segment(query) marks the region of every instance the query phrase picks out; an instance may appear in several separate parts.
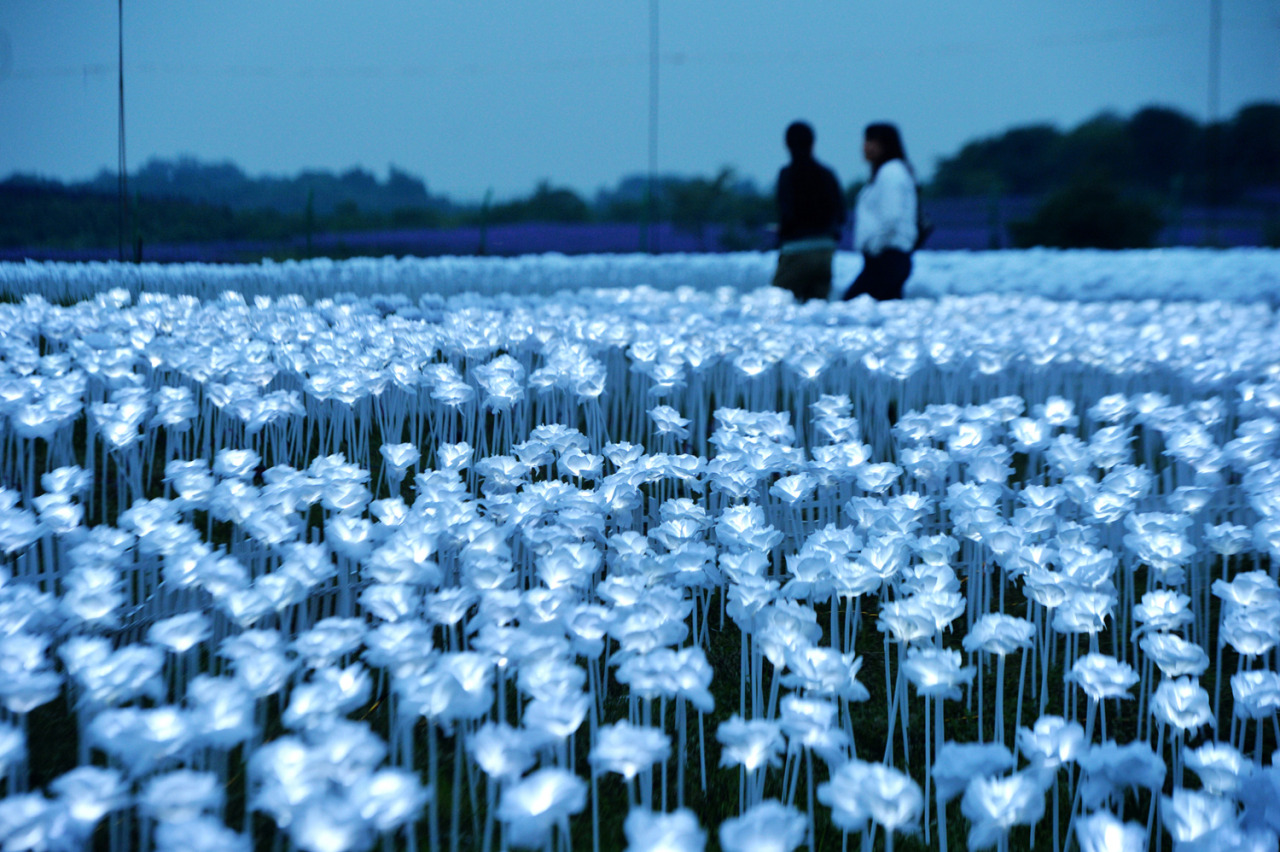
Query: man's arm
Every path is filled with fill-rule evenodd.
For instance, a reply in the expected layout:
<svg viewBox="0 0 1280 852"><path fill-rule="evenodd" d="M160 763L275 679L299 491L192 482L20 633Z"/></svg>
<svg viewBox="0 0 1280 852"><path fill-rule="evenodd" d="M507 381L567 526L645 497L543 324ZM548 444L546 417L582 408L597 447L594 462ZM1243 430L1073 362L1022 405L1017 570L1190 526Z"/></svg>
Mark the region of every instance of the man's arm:
<svg viewBox="0 0 1280 852"><path fill-rule="evenodd" d="M848 213L844 195L840 187L838 179L833 170L827 170L830 180L829 189L833 214L833 231L838 241L843 234L843 230L848 220Z"/></svg>

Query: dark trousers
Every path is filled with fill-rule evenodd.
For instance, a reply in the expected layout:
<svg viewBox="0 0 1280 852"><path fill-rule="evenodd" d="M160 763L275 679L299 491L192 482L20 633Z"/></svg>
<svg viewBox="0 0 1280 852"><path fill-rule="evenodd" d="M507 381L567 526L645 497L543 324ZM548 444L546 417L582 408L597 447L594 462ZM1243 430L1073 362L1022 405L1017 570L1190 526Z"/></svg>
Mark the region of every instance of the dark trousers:
<svg viewBox="0 0 1280 852"><path fill-rule="evenodd" d="M901 299L903 295L903 287L912 270L912 259L909 253L894 249L887 249L874 255L864 253L864 268L843 296L844 301L865 293L877 300Z"/></svg>
<svg viewBox="0 0 1280 852"><path fill-rule="evenodd" d="M814 299L823 300L828 298L831 289L833 250L819 248L792 252L783 252L779 254L773 285L791 291L801 303Z"/></svg>

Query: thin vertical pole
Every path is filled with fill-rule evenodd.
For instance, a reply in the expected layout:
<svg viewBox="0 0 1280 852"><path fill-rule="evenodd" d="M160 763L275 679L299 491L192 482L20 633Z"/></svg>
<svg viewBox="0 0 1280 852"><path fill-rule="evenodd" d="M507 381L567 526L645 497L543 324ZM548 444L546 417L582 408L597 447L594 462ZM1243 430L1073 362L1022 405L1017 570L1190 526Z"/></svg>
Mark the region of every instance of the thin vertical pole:
<svg viewBox="0 0 1280 852"><path fill-rule="evenodd" d="M1209 118L1211 122L1217 120L1219 111L1221 48L1221 0L1211 0L1210 11L1210 25L1208 107Z"/></svg>
<svg viewBox="0 0 1280 852"><path fill-rule="evenodd" d="M123 0L118 0L118 185L118 260L123 262L125 258L124 244L127 227L127 176L125 136L124 85L123 60Z"/></svg>
<svg viewBox="0 0 1280 852"><path fill-rule="evenodd" d="M1208 126L1207 130L1208 178L1207 194L1209 222L1208 242L1215 247L1218 243L1218 215L1220 172L1220 132L1218 128L1220 104L1221 49L1221 0L1210 0L1208 92Z"/></svg>
<svg viewBox="0 0 1280 852"><path fill-rule="evenodd" d="M658 130L659 58L659 15L658 0L650 0L649 111L648 176L646 197L645 249L651 253L657 253L656 226L657 222L656 209L657 204L656 191L656 180L658 149Z"/></svg>

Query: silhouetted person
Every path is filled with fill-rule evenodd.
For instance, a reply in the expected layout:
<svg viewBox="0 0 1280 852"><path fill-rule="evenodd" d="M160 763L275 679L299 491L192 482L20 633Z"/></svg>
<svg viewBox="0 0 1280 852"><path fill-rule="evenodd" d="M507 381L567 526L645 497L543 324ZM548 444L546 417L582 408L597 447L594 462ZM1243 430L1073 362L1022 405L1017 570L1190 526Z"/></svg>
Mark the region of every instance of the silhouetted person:
<svg viewBox="0 0 1280 852"><path fill-rule="evenodd" d="M790 154L790 163L779 171L776 191L779 257L773 285L789 290L802 302L812 299L827 299L831 290L832 262L847 216L844 199L834 172L813 158L812 151L815 136L812 128L806 122L796 121L786 129L785 141Z"/></svg>
<svg viewBox="0 0 1280 852"><path fill-rule="evenodd" d="M917 196L914 174L907 160L899 131L893 124L874 123L867 126L864 135L863 155L871 167L871 179L858 194L855 208L854 248L864 255L864 267L843 297L846 301L866 292L877 300L902 299L904 285L912 270L911 252L915 249L917 238Z"/></svg>

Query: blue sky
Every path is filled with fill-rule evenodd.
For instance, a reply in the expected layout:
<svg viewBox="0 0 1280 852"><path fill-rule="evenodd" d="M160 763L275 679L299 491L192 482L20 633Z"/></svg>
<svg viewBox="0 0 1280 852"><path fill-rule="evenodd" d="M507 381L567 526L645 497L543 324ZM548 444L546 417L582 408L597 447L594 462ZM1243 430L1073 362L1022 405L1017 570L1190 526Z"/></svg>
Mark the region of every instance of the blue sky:
<svg viewBox="0 0 1280 852"><path fill-rule="evenodd" d="M152 157L233 160L251 174L293 174L305 168L346 169L358 165L383 177L391 164L423 177L431 189L465 201L527 193L543 178L588 194L648 167L650 0L420 0L217 0L124 0L127 153L131 169ZM1106 109L1128 114L1149 103L1175 107L1203 121L1208 111L1210 0L844 0L664 0L659 7L658 164L660 172L707 175L726 165L767 187L784 159L782 129L795 117L807 118L818 129L817 153L847 181L862 177L860 130L870 120L893 120L901 126L912 160L923 174L966 141L1020 124L1045 121L1066 129ZM75 180L115 166L117 155L117 4L98 0L0 0L0 177L18 171ZM1280 100L1280 0L1222 0L1221 115L1257 100Z"/></svg>

